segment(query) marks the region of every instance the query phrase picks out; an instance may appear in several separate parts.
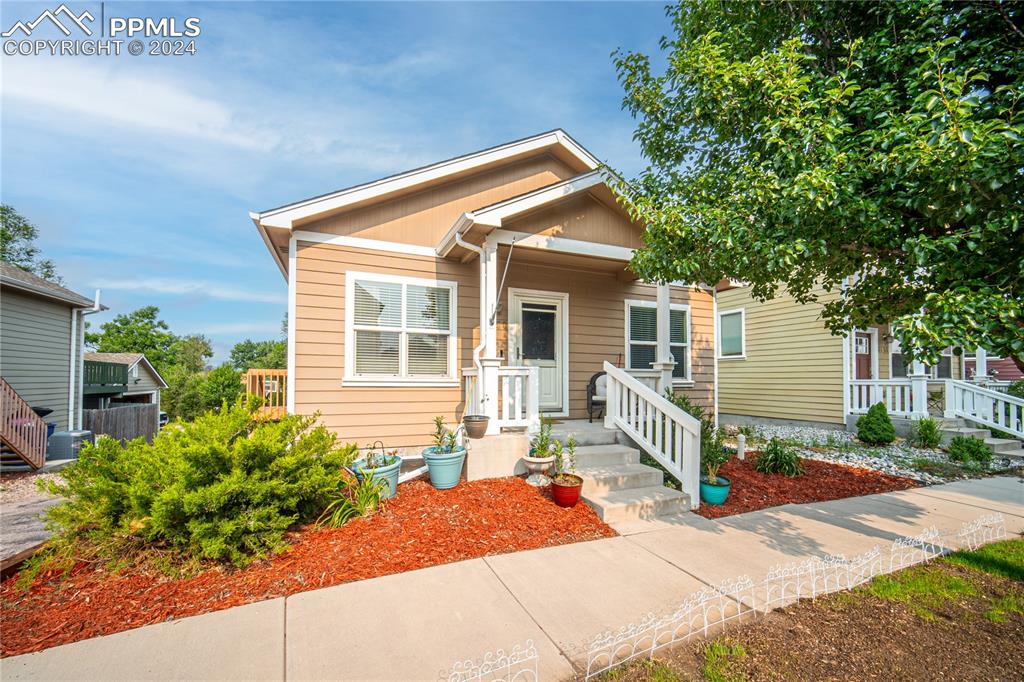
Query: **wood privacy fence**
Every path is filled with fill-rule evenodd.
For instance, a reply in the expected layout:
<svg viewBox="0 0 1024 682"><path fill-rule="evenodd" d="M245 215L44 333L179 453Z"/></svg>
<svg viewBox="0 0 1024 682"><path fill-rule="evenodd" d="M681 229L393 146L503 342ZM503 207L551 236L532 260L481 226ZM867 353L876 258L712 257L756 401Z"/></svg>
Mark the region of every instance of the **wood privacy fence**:
<svg viewBox="0 0 1024 682"><path fill-rule="evenodd" d="M159 428L159 407L155 404L138 404L114 407L106 409L93 409L83 410L83 428L92 432L96 435L106 435L113 438L125 441L144 436L148 442L152 441Z"/></svg>

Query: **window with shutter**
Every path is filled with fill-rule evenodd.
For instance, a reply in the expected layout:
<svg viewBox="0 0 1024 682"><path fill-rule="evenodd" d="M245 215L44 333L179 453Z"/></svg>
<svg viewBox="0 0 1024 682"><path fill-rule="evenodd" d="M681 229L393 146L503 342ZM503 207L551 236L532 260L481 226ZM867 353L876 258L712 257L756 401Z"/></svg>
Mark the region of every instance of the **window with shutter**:
<svg viewBox="0 0 1024 682"><path fill-rule="evenodd" d="M346 277L347 299L346 332L346 380L356 382L435 383L441 381L455 381L455 323L456 283L372 274L348 273Z"/></svg>
<svg viewBox="0 0 1024 682"><path fill-rule="evenodd" d="M627 317L626 344L627 368L635 370L650 370L657 359L657 308L655 302L645 301L627 301ZM676 362L672 378L682 381L689 380L689 345L690 331L689 306L674 303L670 312L670 351Z"/></svg>

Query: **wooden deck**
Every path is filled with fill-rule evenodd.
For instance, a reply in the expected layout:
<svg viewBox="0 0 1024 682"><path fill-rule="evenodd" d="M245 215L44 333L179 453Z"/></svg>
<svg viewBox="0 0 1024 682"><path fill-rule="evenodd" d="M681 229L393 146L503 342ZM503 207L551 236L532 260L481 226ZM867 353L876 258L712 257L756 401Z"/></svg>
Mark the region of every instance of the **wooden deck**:
<svg viewBox="0 0 1024 682"><path fill-rule="evenodd" d="M264 416L273 419L279 419L287 413L287 369L249 369L243 377L243 381L247 396L258 396L262 398L263 404L261 411Z"/></svg>

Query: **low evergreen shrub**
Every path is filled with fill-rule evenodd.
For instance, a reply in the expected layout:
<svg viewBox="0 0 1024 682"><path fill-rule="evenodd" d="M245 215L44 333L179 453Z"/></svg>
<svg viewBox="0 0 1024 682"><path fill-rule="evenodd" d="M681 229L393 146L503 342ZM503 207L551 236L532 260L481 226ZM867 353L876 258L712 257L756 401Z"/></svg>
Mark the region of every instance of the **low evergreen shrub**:
<svg viewBox="0 0 1024 682"><path fill-rule="evenodd" d="M877 403L869 408L868 412L857 421L858 440L871 445L882 445L892 443L895 439L896 435L894 426L883 403Z"/></svg>
<svg viewBox="0 0 1024 682"><path fill-rule="evenodd" d="M955 436L947 449L950 459L959 462L977 462L983 464L988 464L992 458L992 452L983 440L967 436Z"/></svg>
<svg viewBox="0 0 1024 682"><path fill-rule="evenodd" d="M938 447L941 441L941 434L938 420L928 417L924 417L913 422L910 438L911 442L917 447L922 448L934 448Z"/></svg>
<svg viewBox="0 0 1024 682"><path fill-rule="evenodd" d="M106 436L81 451L78 461L61 472L62 481L51 481L46 488L64 500L48 512L48 524L55 533L50 556L89 553L120 561L140 551L152 550L185 560L213 559L242 565L285 548L284 533L293 524L314 519L344 486L345 468L355 460L356 445L339 446L335 435L322 426L314 426L315 417L287 415L276 423L258 417L258 399L247 404L223 405L218 413L208 412L190 423L178 422L162 430L150 445L142 438L123 444Z"/></svg>
<svg viewBox="0 0 1024 682"><path fill-rule="evenodd" d="M780 473L789 477L801 475L805 472L801 460L795 450L778 439L772 438L755 461L755 468L758 472L766 474Z"/></svg>

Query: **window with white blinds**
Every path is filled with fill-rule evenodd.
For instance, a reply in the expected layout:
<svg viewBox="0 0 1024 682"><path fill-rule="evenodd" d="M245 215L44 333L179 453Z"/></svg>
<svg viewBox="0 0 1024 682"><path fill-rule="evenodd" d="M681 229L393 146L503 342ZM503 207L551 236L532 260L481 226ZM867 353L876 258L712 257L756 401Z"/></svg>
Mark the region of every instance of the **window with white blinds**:
<svg viewBox="0 0 1024 682"><path fill-rule="evenodd" d="M412 383L444 380L450 381L455 379L455 323L456 283L372 274L348 273L346 277L346 379L392 381Z"/></svg>
<svg viewBox="0 0 1024 682"><path fill-rule="evenodd" d="M649 370L657 359L657 308L655 302L641 301L627 301L626 347L627 369ZM676 362L672 378L682 381L689 380L689 353L690 323L688 306L673 303L670 313L670 351Z"/></svg>

